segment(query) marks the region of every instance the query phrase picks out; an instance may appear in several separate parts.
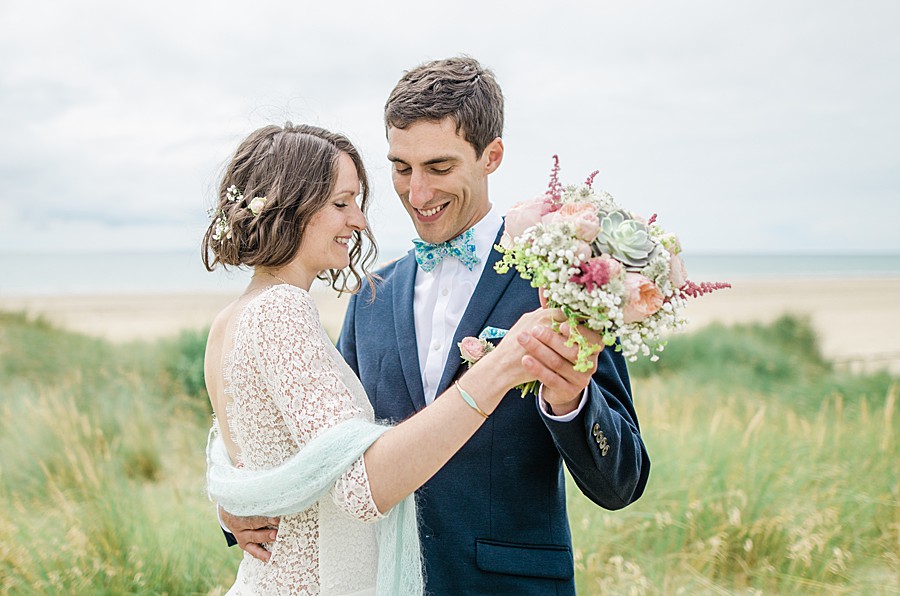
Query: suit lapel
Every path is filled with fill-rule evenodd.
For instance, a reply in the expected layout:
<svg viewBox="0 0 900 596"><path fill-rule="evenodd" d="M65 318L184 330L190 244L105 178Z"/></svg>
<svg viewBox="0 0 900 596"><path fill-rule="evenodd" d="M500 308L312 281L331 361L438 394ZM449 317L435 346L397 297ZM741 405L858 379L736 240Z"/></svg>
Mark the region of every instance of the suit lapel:
<svg viewBox="0 0 900 596"><path fill-rule="evenodd" d="M398 270L395 275L395 285L392 298L395 329L399 347L399 354L402 370L414 407L418 411L425 407L425 399L418 357L413 306L415 279L417 264L411 252L407 258L398 263Z"/></svg>
<svg viewBox="0 0 900 596"><path fill-rule="evenodd" d="M477 336L484 328L488 318L511 281L517 274L512 270L503 275L497 274L492 265L503 257L496 249L492 248L483 272L454 335L453 341L437 392L437 396L447 389L454 378L463 362L456 347L463 338L470 336ZM495 240L495 244L499 242L503 229L501 225L501 231Z"/></svg>

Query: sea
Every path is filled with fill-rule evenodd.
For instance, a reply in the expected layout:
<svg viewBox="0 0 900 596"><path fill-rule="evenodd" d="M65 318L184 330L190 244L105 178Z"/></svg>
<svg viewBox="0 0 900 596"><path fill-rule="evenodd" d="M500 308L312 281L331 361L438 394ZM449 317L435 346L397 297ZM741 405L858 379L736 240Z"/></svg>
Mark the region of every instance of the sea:
<svg viewBox="0 0 900 596"><path fill-rule="evenodd" d="M237 269L206 271L197 252L186 251L154 252L55 253L27 254L0 253L0 297L75 295L206 293L223 293L238 292L247 285L251 271ZM900 278L900 254L850 254L837 255L815 254L685 254L684 258L690 279L694 281L732 281L745 279L830 278ZM384 262L404 255L402 250L394 250L379 257Z"/></svg>

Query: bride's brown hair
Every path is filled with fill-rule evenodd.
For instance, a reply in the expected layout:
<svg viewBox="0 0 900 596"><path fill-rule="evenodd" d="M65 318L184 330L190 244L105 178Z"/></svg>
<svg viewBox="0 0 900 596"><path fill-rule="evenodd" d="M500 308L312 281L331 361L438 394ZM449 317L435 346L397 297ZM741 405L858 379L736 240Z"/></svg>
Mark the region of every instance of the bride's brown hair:
<svg viewBox="0 0 900 596"><path fill-rule="evenodd" d="M218 190L218 202L202 242L202 259L207 270L211 271L218 265L278 268L290 262L296 255L311 217L325 205L336 184L338 159L341 153L346 153L354 164L360 183L360 209L367 213L370 189L365 169L358 151L345 136L312 125L294 125L288 122L282 127L271 125L255 130L239 146L224 175ZM346 270L327 270L318 276L339 291L358 292L364 277L369 284L374 281L368 269L377 257L377 248L370 230L353 231L349 249L350 263ZM257 216L248 207L254 197L265 197L265 204ZM240 201L229 200L229 189L233 185L242 196ZM363 235L368 241L364 248Z"/></svg>

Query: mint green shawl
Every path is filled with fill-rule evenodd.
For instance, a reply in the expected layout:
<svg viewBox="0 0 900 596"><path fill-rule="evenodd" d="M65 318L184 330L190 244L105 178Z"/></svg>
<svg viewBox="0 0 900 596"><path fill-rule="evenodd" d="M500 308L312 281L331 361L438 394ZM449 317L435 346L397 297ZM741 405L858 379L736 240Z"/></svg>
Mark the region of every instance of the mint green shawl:
<svg viewBox="0 0 900 596"><path fill-rule="evenodd" d="M215 424L210 432L207 449L207 485L210 498L231 514L242 516L254 515L277 516L300 512L310 507L325 495L339 478L389 427L358 419L351 419L329 429L311 441L280 467L264 470L235 469ZM425 593L414 494L411 494L389 511L384 519L378 521L377 534L379 551L376 594L388 596L418 596Z"/></svg>

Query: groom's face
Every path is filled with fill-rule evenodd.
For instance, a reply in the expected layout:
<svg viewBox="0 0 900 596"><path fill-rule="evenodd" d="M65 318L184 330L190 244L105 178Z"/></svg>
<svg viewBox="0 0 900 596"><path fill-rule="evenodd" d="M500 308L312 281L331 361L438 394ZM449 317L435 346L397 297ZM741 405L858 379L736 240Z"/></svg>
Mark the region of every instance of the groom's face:
<svg viewBox="0 0 900 596"><path fill-rule="evenodd" d="M474 147L457 132L455 121L449 117L437 122L420 120L404 129L392 127L388 129L389 152L388 159L393 163L392 178L395 189L412 220L419 236L424 240L433 243L444 242L457 236L479 221L490 209L488 194L487 177L499 166L503 152L502 142L498 137L485 150L480 157L476 156Z"/></svg>

